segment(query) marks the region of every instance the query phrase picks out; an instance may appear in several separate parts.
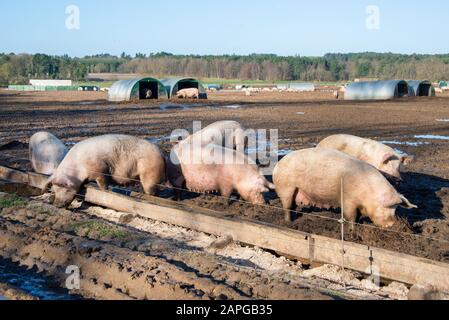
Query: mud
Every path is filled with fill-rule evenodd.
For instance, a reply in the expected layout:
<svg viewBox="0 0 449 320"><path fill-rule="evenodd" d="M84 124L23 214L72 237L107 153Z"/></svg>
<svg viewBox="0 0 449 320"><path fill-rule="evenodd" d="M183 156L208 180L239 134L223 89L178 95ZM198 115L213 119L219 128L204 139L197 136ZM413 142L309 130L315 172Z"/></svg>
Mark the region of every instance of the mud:
<svg viewBox="0 0 449 320"><path fill-rule="evenodd" d="M65 272L68 266L77 266L81 271L80 290L69 290L73 294L79 294L86 298L103 299L270 299L328 299L329 296L303 286L277 281L268 277L255 269L248 271L229 266L214 255L174 240L164 239L129 228L110 223L76 211L59 210L49 205L33 201L18 206L3 209L0 213L0 256L20 263L39 272L43 272L59 280L61 285L65 283L67 276Z"/></svg>
<svg viewBox="0 0 449 320"><path fill-rule="evenodd" d="M405 170L403 183L397 188L420 209L410 211L399 209L400 222L391 230L376 229L366 218L352 233L347 230L345 236L347 240L441 261L449 262L449 141L441 138L449 136L449 127L447 122L435 119L447 119L449 112L449 95L445 94L434 98L417 98L380 102L335 101L332 93L323 92L282 94L278 93L263 93L248 97L238 93L211 93L204 107L197 105L193 108L160 110L161 105L179 104L179 102L161 102L112 104L104 100L104 93L20 93L0 92L0 163L25 170L31 169L27 160L27 143L30 136L39 130L48 130L68 144L72 144L92 136L111 133L126 133L157 142L166 153L170 148L169 141L160 137L168 137L174 128L192 129L192 121L203 121L203 127L217 120L237 120L247 127L255 129L278 129L280 141L279 148L285 152L312 147L330 134L347 133L387 142L401 151L416 156L416 161ZM268 222L304 231L336 238L340 238L340 226L334 219L340 219L339 211L325 211L308 208L301 209L297 220L291 224L284 224L281 210L271 207L256 207L235 200L229 207L223 199L214 195L185 194L185 203L217 210L227 216L236 216ZM269 206L280 207L280 203L273 194L265 194ZM172 196L169 191L160 195L168 198ZM239 106L239 108L226 108L226 106ZM94 100L93 104L81 103ZM198 104L194 100L186 104Z"/></svg>

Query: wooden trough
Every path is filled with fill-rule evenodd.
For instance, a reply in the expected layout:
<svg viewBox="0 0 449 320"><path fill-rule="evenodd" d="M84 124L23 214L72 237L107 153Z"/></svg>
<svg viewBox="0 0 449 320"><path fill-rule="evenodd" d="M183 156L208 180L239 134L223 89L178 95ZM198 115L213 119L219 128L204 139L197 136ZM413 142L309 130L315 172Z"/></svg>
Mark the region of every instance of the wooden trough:
<svg viewBox="0 0 449 320"><path fill-rule="evenodd" d="M102 191L93 186L86 186L85 201L93 204L155 220L219 236L230 236L235 241L282 253L288 256L312 262L338 265L342 265L346 268L383 278L410 284L430 285L443 292L449 293L449 264L368 246L335 239L306 233L261 222L243 219L227 218L211 210L197 207L181 205L175 202L159 198L146 196L139 198L134 194L127 196L108 191ZM0 166L0 179L16 183L26 184L33 187L42 188L47 180L46 176L21 171ZM344 257L341 251L344 244Z"/></svg>

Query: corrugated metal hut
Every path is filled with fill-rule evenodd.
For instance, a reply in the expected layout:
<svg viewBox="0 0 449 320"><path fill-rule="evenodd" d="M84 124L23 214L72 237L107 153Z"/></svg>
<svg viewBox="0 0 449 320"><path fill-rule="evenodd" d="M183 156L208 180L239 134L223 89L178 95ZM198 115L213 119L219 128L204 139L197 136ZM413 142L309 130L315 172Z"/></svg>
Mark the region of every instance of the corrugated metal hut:
<svg viewBox="0 0 449 320"><path fill-rule="evenodd" d="M427 96L431 97L436 95L434 87L430 81L410 80L412 81L408 81L408 86L412 89L414 96Z"/></svg>
<svg viewBox="0 0 449 320"><path fill-rule="evenodd" d="M385 81L355 82L346 87L345 94L345 100L386 100L405 97L413 95L413 93L409 86L407 82L403 80L387 80Z"/></svg>
<svg viewBox="0 0 449 320"><path fill-rule="evenodd" d="M298 82L296 83L282 84L275 86L280 90L292 90L300 92L306 92L311 91L309 92L315 91L315 85L312 83L308 83Z"/></svg>
<svg viewBox="0 0 449 320"><path fill-rule="evenodd" d="M176 97L177 92L184 89L195 88L199 90L200 94L200 99L207 99L207 95L204 87L199 80L192 78L170 78L166 79L162 79L161 81L164 85L167 91L169 98Z"/></svg>
<svg viewBox="0 0 449 320"><path fill-rule="evenodd" d="M142 78L127 80L123 80L115 82L111 87L109 91L108 98L109 101L117 102L124 101L136 100L159 99L168 99L168 95L165 86L158 80L154 78L146 77L147 78Z"/></svg>

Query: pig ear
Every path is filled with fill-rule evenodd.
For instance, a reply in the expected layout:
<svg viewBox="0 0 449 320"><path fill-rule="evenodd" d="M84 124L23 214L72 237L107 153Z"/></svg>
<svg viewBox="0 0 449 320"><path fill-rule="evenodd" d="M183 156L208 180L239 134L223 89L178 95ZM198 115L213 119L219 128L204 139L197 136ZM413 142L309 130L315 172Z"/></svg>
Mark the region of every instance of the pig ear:
<svg viewBox="0 0 449 320"><path fill-rule="evenodd" d="M399 196L402 201L403 202L399 205L402 207L408 209L417 209L418 207L410 202L409 200L402 195L399 194Z"/></svg>
<svg viewBox="0 0 449 320"><path fill-rule="evenodd" d="M410 165L415 159L415 157L410 155L405 155L407 156L403 156L401 159L402 164L406 166Z"/></svg>
<svg viewBox="0 0 449 320"><path fill-rule="evenodd" d="M396 155L389 153L387 153L387 155L386 153L382 159L381 164L386 164L391 161L393 160L397 160L398 159Z"/></svg>

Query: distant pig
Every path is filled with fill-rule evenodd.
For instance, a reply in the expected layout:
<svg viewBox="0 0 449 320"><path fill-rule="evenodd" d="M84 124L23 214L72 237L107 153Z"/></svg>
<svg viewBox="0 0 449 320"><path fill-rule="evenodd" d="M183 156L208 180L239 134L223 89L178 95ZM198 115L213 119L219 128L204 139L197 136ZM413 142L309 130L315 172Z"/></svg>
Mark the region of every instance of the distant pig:
<svg viewBox="0 0 449 320"><path fill-rule="evenodd" d="M324 148L338 150L370 164L382 172L388 177L392 177L401 181L401 172L402 166L410 164L414 159L414 157L402 154L400 154L390 147L376 141L355 136L342 134L340 135L334 135L325 139L318 144L318 148Z"/></svg>
<svg viewBox="0 0 449 320"><path fill-rule="evenodd" d="M101 190L107 190L109 178L121 185L126 185L139 178L145 194L154 194L157 185L165 180L165 161L158 147L146 141L131 136L121 135L104 135L83 141L75 145L67 155L49 181L53 186L55 193L55 205L59 207L69 206L86 181L96 181Z"/></svg>
<svg viewBox="0 0 449 320"><path fill-rule="evenodd" d="M290 210L295 201L297 205L314 206L323 208L336 207L341 207L342 192L343 190L343 206L345 220L355 222L359 213L370 218L375 225L383 227L391 227L396 221L395 212L398 206L402 206L408 209L417 208L402 195L398 193L382 174L371 165L338 151L320 148L315 148L292 152L279 162L274 170L273 179L275 186L284 208L286 221L291 221L291 214Z"/></svg>
<svg viewBox="0 0 449 320"><path fill-rule="evenodd" d="M247 157L242 153L216 145L193 145L182 143L173 148L169 161L167 161L167 178L177 191L178 198L182 189L186 188L189 190L200 193L206 193L218 191L223 197L230 198L231 194L235 191L245 200L254 204L266 204L262 194L270 189L274 189L274 185L268 182L263 175L259 173L258 167Z"/></svg>
<svg viewBox="0 0 449 320"><path fill-rule="evenodd" d="M33 170L37 173L47 175L51 175L53 174L68 152L67 147L56 137L50 133L46 132L38 132L31 137L29 143L29 152L30 160Z"/></svg>
<svg viewBox="0 0 449 320"><path fill-rule="evenodd" d="M191 88L187 89L183 89L178 91L176 95L178 99L199 99L199 90L196 88Z"/></svg>
<svg viewBox="0 0 449 320"><path fill-rule="evenodd" d="M235 121L218 121L191 135L182 142L188 144L198 143L204 145L214 144L233 149L236 149L243 153L247 143L247 138L245 134L245 129L239 122Z"/></svg>

